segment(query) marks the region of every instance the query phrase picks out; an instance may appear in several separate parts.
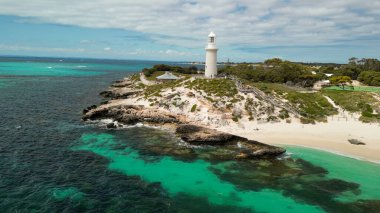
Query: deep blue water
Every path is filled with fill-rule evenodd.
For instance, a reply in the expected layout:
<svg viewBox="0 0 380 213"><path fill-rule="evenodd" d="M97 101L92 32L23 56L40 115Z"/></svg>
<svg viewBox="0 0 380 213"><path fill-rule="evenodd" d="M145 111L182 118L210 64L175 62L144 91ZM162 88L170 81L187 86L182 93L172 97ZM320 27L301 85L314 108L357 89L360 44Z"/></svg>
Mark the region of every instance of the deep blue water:
<svg viewBox="0 0 380 213"><path fill-rule="evenodd" d="M0 58L0 212L377 212L380 208L380 187L377 183L380 176L380 166L310 149L289 148L294 154L292 158L277 160L227 161L214 161L212 155L221 151L216 149L183 146L176 138L160 130L149 128L129 128L122 130L107 130L81 122L82 109L102 101L98 94L113 81L157 63L144 61L81 60L76 59Z"/></svg>

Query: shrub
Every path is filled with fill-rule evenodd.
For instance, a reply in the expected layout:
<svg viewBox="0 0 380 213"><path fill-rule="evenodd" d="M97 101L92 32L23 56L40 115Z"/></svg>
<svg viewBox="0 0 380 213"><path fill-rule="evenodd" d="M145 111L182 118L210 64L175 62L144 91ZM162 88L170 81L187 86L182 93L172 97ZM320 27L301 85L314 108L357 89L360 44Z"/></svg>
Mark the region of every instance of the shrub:
<svg viewBox="0 0 380 213"><path fill-rule="evenodd" d="M195 112L195 111L197 107L197 106L198 105L194 104L191 109L191 112Z"/></svg>

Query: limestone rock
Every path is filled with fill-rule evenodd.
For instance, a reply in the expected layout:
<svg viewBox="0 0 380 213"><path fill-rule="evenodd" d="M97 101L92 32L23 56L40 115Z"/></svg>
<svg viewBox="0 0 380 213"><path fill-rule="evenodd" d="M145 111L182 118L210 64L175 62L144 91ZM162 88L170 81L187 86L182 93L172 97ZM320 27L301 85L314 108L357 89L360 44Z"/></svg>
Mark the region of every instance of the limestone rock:
<svg viewBox="0 0 380 213"><path fill-rule="evenodd" d="M182 124L184 125L179 125L176 130L176 134L183 140L190 143L195 144L219 145L230 144L236 144L236 142L241 141L247 141L247 139L245 138L230 134L207 128L189 124Z"/></svg>
<svg viewBox="0 0 380 213"><path fill-rule="evenodd" d="M357 139L348 139L348 140L351 144L358 145L367 145L365 143Z"/></svg>
<svg viewBox="0 0 380 213"><path fill-rule="evenodd" d="M147 122L160 124L171 123L181 123L182 119L178 116L163 112L158 110L150 109L146 109L142 106L136 105L118 105L120 106L104 107L100 107L92 110L86 113L82 118L84 120L91 120L111 118L121 123L126 124L135 124L139 122Z"/></svg>

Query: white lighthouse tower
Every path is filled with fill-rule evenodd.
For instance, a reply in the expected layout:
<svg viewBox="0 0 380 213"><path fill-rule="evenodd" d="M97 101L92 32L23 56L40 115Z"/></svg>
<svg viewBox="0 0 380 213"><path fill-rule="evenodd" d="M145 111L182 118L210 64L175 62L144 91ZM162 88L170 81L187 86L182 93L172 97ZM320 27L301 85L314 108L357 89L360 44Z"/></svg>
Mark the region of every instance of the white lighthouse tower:
<svg viewBox="0 0 380 213"><path fill-rule="evenodd" d="M205 73L205 77L208 78L212 78L216 77L217 73L217 50L218 50L216 46L216 36L212 31L208 36L208 44L205 49L206 51Z"/></svg>

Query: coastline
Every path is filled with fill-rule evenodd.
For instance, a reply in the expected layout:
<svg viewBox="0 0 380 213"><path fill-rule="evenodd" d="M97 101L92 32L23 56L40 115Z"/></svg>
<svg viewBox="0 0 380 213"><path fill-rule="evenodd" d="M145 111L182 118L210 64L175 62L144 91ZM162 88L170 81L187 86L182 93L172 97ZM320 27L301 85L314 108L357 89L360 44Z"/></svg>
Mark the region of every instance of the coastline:
<svg viewBox="0 0 380 213"><path fill-rule="evenodd" d="M178 86L174 88L161 90L160 96L154 96L154 100L158 102L167 102L177 99L187 103L181 108L177 107L176 104L167 105L155 104L146 97L139 95L133 95L111 100L105 104L98 107L99 110L119 106L139 106L143 109L150 111L146 116L151 117L160 114L175 117L178 121L214 129L218 131L231 134L274 146L278 145L282 146L286 145L304 147L320 150L356 159L380 164L380 123L364 123L359 120L361 114L347 112L337 105L329 98L325 97L334 107L339 112L335 115L327 117L327 122L318 122L315 124L302 124L298 117L291 115L289 119L276 122L264 122L263 119L257 119L250 121L247 115L243 114L241 118L236 121L232 120L231 112L222 112L215 109L212 104L206 100L203 93L192 90L183 86ZM355 139L364 142L366 145L355 145L350 143L348 139ZM134 88L133 84L128 78L124 78L124 84L129 85L127 88ZM237 94L246 99L255 96L244 94L240 92ZM111 87L110 94L118 93L119 89ZM197 110L192 111L191 107L197 105ZM138 79L144 79L144 75L140 75ZM244 103L237 103L242 108ZM179 96L179 94L187 94Z"/></svg>
<svg viewBox="0 0 380 213"><path fill-rule="evenodd" d="M318 123L314 125L309 124L305 125L298 122L294 122L290 124L284 122L278 123L270 123L258 124L255 122L242 122L245 128L223 127L217 129L221 131L226 131L250 139L273 145L286 145L297 146L321 150L348 157L380 164L380 129L379 124L369 124L351 120L347 121L338 121L330 118L328 123ZM354 145L349 143L347 139L358 139L367 144L365 145Z"/></svg>

